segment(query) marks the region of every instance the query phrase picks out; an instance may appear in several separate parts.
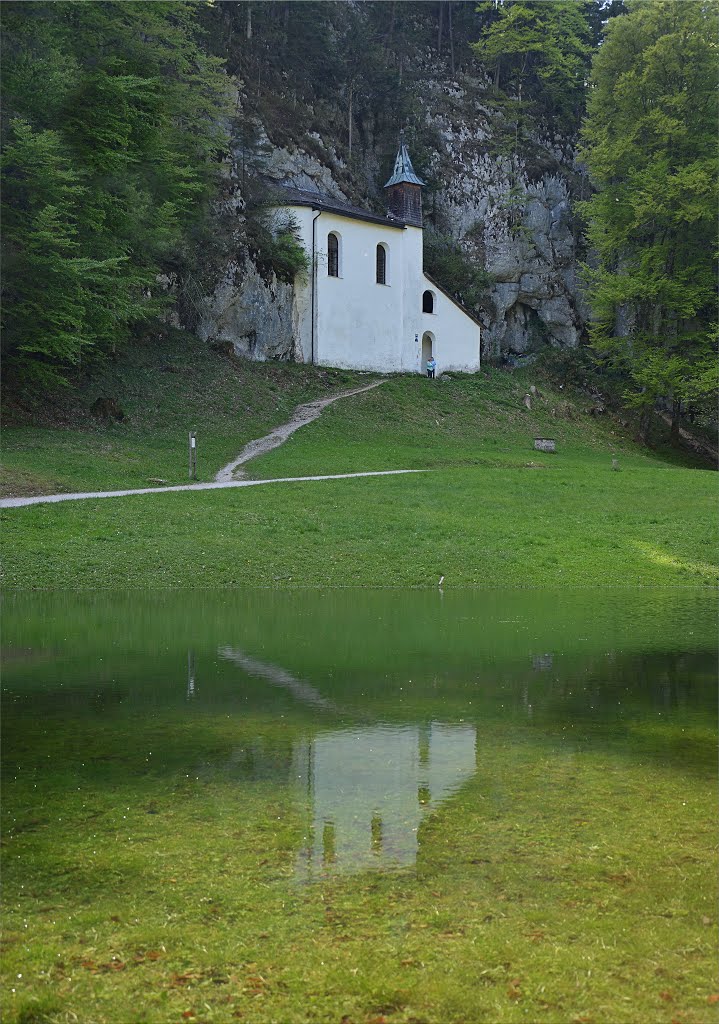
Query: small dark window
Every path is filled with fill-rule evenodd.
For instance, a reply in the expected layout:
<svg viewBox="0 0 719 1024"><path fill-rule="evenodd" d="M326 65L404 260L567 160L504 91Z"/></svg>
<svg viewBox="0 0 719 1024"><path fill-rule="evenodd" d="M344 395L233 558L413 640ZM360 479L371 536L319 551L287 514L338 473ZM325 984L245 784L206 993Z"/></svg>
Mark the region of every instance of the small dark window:
<svg viewBox="0 0 719 1024"><path fill-rule="evenodd" d="M336 234L328 234L328 275L334 277L339 277L339 243Z"/></svg>
<svg viewBox="0 0 719 1024"><path fill-rule="evenodd" d="M382 284L386 284L386 252L384 246L378 243L376 251L376 282Z"/></svg>
<svg viewBox="0 0 719 1024"><path fill-rule="evenodd" d="M434 297L432 291L426 290L423 295L422 311L426 313L434 313Z"/></svg>

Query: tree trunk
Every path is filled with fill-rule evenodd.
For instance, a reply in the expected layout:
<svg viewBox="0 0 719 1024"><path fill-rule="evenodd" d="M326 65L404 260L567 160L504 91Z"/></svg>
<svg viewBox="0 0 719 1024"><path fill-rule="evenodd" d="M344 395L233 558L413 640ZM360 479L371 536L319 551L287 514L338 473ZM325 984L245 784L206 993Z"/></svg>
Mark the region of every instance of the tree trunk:
<svg viewBox="0 0 719 1024"><path fill-rule="evenodd" d="M390 21L389 29L385 41L385 48L391 45L394 33L396 10L396 0L392 0L391 6Z"/></svg>
<svg viewBox="0 0 719 1024"><path fill-rule="evenodd" d="M442 48L443 19L444 15L444 4L443 0L438 0L438 54L441 54Z"/></svg>
<svg viewBox="0 0 719 1024"><path fill-rule="evenodd" d="M681 406L681 401L674 399L672 403L671 434L671 442L674 447L679 447L680 443L680 428Z"/></svg>
<svg viewBox="0 0 719 1024"><path fill-rule="evenodd" d="M448 23L448 32L450 51L450 66L451 74L455 75L455 62L453 37L452 16L452 0L449 0L447 7Z"/></svg>
<svg viewBox="0 0 719 1024"><path fill-rule="evenodd" d="M354 84L351 82L349 90L348 128L348 153L350 160L352 156L353 126L353 94Z"/></svg>
<svg viewBox="0 0 719 1024"><path fill-rule="evenodd" d="M639 438L642 443L647 443L648 439L652 413L652 408L644 407L640 413L639 426L638 428Z"/></svg>
<svg viewBox="0 0 719 1024"><path fill-rule="evenodd" d="M252 37L252 6L250 2L247 5L246 32L246 39L249 41Z"/></svg>

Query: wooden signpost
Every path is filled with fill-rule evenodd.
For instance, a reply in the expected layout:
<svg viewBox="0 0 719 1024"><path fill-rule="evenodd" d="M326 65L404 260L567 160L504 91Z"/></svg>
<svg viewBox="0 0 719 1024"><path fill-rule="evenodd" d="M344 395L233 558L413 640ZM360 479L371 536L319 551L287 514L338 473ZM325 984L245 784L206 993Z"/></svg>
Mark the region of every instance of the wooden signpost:
<svg viewBox="0 0 719 1024"><path fill-rule="evenodd" d="M196 435L194 431L189 433L189 478L196 480L197 478L197 458Z"/></svg>

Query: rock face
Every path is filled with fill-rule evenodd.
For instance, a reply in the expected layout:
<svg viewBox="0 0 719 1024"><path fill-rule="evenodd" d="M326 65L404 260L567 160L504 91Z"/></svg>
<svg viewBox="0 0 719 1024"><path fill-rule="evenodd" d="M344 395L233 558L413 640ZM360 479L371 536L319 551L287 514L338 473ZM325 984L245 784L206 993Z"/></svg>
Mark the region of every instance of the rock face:
<svg viewBox="0 0 719 1024"><path fill-rule="evenodd" d="M493 279L483 333L484 356L525 355L546 346L573 347L579 343L586 317L576 275L577 233L572 207L573 192L582 182L569 141L561 145L538 137L517 147L521 152L498 156L492 140L502 127L499 115L468 101L463 90L455 89L451 116L443 112L441 100L429 99L427 109L444 144L435 162L446 184L436 199L440 217L474 262L485 269Z"/></svg>
<svg viewBox="0 0 719 1024"><path fill-rule="evenodd" d="M261 277L253 263L248 259L241 263L231 262L212 293L203 303L203 314L196 330L200 338L212 344L231 346L233 354L262 361L270 359L294 360L298 354L295 347L296 331L293 286L279 282L274 277L269 283Z"/></svg>
<svg viewBox="0 0 719 1024"><path fill-rule="evenodd" d="M499 113L480 106L478 81L465 78L463 87L448 88L428 81L422 101L427 121L441 141L428 167L418 167L419 172L442 183L429 202L425 199L426 220L457 240L469 261L490 275L491 284L481 317L483 358L525 357L547 346L570 348L577 345L582 337L586 315L577 274L578 232L571 204L583 185L582 173L576 166L571 142L555 143L539 137L517 144L515 152L498 155L503 146L495 141L507 128ZM211 294L206 298L198 332L203 339L231 344L236 353L258 359L301 359L294 332L296 320L291 286L262 278L249 259L243 255L226 267ZM264 153L260 170L268 179L314 190L369 206L368 195L381 196L381 180L358 182L354 194L348 194L346 167L331 139L314 133L302 148L274 147L260 124ZM368 150L363 167L377 169L380 163L377 153ZM233 201L240 216L244 205L236 194ZM235 146L233 154L236 167L241 155Z"/></svg>
<svg viewBox="0 0 719 1024"><path fill-rule="evenodd" d="M566 183L560 176L550 175L533 182L529 180L521 161L513 159L512 164L486 158L477 161L472 171L455 179L441 199L447 218L468 249L481 248L484 267L494 280L490 294L493 309L486 319L483 348L486 355L523 354L536 350L547 342L562 347L573 347L578 343L583 324L577 293L575 270L576 255L569 196Z"/></svg>

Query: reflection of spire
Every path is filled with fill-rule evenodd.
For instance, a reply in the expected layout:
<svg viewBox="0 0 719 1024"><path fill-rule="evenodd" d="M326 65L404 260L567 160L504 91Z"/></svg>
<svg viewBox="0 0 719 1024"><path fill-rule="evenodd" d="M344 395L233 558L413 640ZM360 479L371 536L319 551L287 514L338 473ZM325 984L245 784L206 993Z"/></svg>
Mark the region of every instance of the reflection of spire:
<svg viewBox="0 0 719 1024"><path fill-rule="evenodd" d="M238 649L225 646L217 649L219 656L237 665L249 674L263 678L275 686L287 689L297 700L323 710L336 712L339 710L333 702L323 697L317 689L304 681L297 679L280 667L254 659Z"/></svg>

